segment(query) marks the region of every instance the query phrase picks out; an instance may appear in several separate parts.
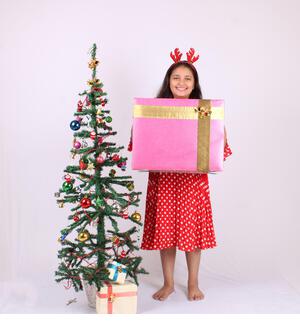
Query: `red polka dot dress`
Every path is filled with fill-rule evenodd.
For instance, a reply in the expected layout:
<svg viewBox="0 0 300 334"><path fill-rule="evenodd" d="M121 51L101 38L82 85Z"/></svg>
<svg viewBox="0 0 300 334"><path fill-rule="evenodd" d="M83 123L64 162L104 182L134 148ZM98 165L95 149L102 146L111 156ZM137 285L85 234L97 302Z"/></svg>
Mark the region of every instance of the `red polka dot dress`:
<svg viewBox="0 0 300 334"><path fill-rule="evenodd" d="M176 247L180 250L190 252L196 249L204 249L216 247L216 242L212 216L208 178L207 174L180 173L166 172L149 172L146 200L146 207L144 227L142 241L140 248L146 250L159 250L172 247ZM227 143L224 149L224 160L233 153Z"/></svg>

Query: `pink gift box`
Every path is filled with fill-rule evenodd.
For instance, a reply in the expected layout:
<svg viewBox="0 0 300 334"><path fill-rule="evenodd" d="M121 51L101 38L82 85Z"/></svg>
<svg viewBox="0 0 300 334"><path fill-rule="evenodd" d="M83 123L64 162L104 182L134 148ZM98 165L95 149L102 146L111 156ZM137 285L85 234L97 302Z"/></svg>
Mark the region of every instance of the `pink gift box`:
<svg viewBox="0 0 300 334"><path fill-rule="evenodd" d="M132 139L132 169L137 170L167 171L186 172L198 172L202 173L219 172L223 170L224 141L224 100L178 99L153 98L134 98L134 113Z"/></svg>

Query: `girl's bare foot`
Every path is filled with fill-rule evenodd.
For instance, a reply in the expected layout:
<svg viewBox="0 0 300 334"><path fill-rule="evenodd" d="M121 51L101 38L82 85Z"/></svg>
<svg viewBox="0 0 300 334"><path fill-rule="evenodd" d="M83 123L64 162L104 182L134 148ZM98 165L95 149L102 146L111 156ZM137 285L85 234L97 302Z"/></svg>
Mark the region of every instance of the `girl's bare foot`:
<svg viewBox="0 0 300 334"><path fill-rule="evenodd" d="M198 285L188 285L188 299L192 301L193 300L200 300L204 299L204 295L202 291L198 288Z"/></svg>
<svg viewBox="0 0 300 334"><path fill-rule="evenodd" d="M152 297L157 300L163 301L164 300L173 292L174 292L174 286L164 285L162 288L155 293L154 293Z"/></svg>

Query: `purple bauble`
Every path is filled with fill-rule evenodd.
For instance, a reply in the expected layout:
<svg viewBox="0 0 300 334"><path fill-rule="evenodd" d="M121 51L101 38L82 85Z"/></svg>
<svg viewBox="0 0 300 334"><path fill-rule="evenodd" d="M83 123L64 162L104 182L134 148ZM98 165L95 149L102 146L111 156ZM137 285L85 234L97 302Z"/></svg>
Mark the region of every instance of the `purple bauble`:
<svg viewBox="0 0 300 334"><path fill-rule="evenodd" d="M79 149L81 147L81 143L79 141L75 141L74 146L74 148Z"/></svg>

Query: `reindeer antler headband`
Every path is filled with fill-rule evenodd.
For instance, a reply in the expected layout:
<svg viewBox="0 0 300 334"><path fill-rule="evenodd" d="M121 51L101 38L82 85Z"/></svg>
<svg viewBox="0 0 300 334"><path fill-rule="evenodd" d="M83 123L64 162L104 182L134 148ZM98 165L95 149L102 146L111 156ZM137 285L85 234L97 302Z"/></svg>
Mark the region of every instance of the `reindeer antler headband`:
<svg viewBox="0 0 300 334"><path fill-rule="evenodd" d="M199 59L199 55L195 56L195 50L193 48L189 48L191 49L186 53L187 57L187 62L192 64L198 60ZM174 53L172 52L170 52L170 56L173 60L176 63L180 61L182 56L182 54L179 49L180 48L175 48Z"/></svg>

